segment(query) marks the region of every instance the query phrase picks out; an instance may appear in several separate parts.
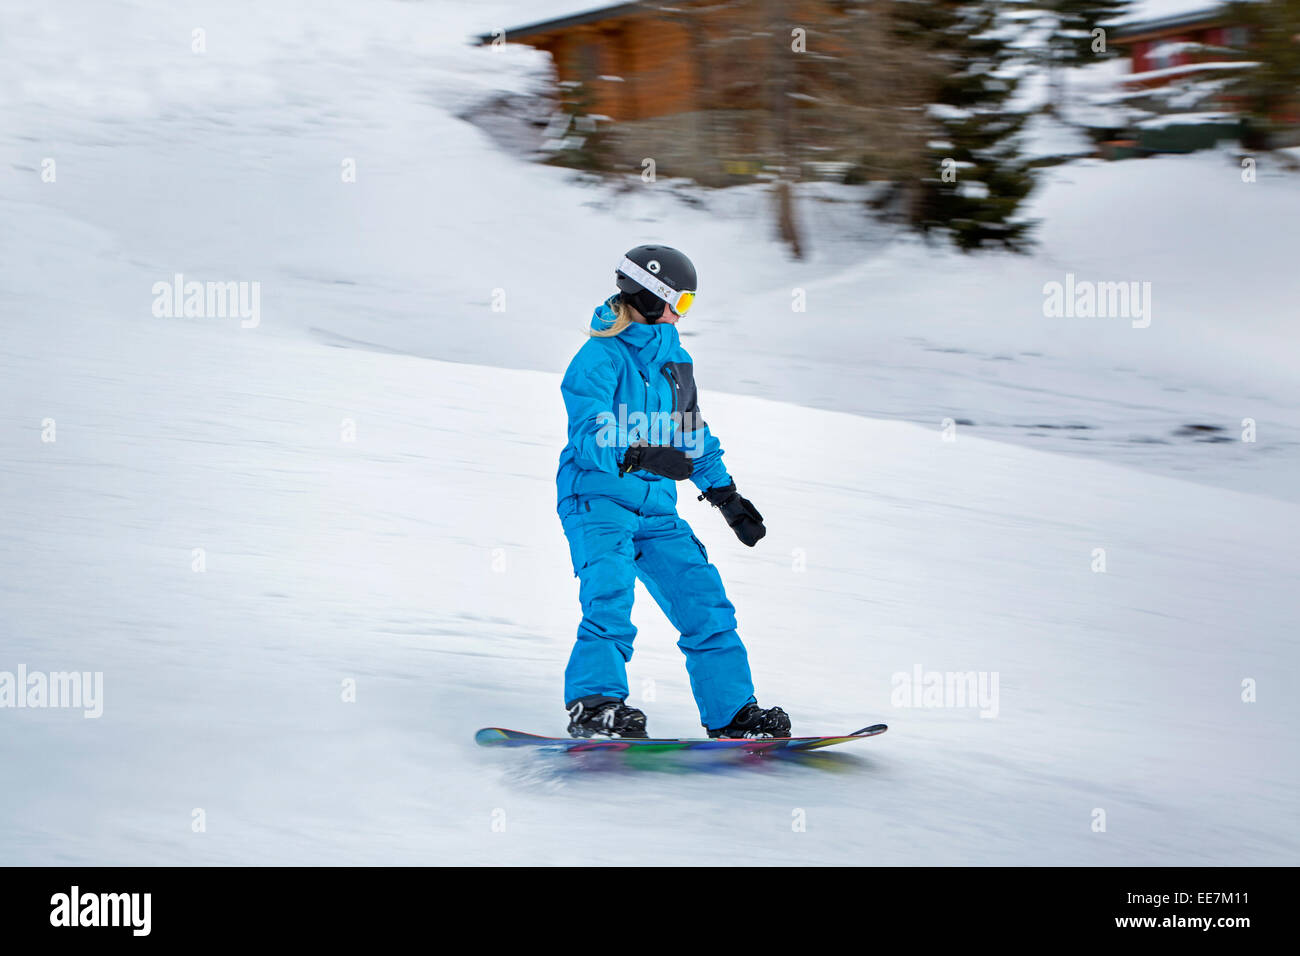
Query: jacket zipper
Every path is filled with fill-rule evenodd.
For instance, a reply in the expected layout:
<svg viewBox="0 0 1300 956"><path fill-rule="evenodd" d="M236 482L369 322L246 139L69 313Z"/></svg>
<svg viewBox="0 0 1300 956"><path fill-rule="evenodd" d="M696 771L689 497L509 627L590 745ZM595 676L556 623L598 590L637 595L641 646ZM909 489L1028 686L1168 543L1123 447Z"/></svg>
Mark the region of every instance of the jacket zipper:
<svg viewBox="0 0 1300 956"><path fill-rule="evenodd" d="M645 389L643 404L645 409L647 421L651 421L652 417L649 406L650 402L651 385L649 379L641 368L637 367L638 375L642 378ZM649 435L638 436L642 439L648 441Z"/></svg>
<svg viewBox="0 0 1300 956"><path fill-rule="evenodd" d="M650 419L650 403L651 385L649 380L644 371L638 368L638 373L642 379L646 390L645 394L646 396L644 401L647 418Z"/></svg>
<svg viewBox="0 0 1300 956"><path fill-rule="evenodd" d="M663 374L669 379L673 386L672 414L677 412L680 400L680 386L675 375L668 365L663 365L662 370Z"/></svg>
<svg viewBox="0 0 1300 956"><path fill-rule="evenodd" d="M644 371L638 366L636 366L638 374L642 379L646 392L644 403L647 415L647 420L650 420L649 407L649 402L650 382ZM649 489L649 484L646 482L645 493L648 499ZM619 476L621 479L625 474L620 467ZM637 514L641 514L640 509L634 509ZM648 441L648 435L642 437Z"/></svg>

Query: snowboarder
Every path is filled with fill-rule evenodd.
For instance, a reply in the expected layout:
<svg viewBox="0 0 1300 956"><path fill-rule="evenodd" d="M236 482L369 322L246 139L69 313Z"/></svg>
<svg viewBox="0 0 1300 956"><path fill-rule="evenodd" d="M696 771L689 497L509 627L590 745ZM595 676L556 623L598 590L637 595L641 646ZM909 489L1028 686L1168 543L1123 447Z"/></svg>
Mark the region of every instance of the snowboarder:
<svg viewBox="0 0 1300 956"><path fill-rule="evenodd" d="M789 737L791 721L781 708L760 708L756 702L745 648L737 634L734 608L703 546L676 511L677 482L690 479L745 545L752 547L767 533L760 512L740 495L722 463L722 449L699 414L692 359L680 343L676 323L693 305L697 287L695 267L684 254L668 246L642 245L626 253L615 272L618 291L594 310L588 339L570 363L561 387L568 414L568 442L561 454L557 476L558 512L568 541L583 614L565 674L565 699L571 736L647 737L645 713L627 705L626 663L632 655L635 630L630 619L636 579L640 579L678 632L701 721L710 737Z"/></svg>

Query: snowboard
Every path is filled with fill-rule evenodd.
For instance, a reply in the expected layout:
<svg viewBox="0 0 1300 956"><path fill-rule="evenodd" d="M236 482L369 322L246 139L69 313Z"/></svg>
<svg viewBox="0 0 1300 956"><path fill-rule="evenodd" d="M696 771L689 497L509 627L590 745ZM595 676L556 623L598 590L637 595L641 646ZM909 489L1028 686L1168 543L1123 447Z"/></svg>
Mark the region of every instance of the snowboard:
<svg viewBox="0 0 1300 956"><path fill-rule="evenodd" d="M591 738L547 737L501 728L482 728L475 733L475 740L482 747L535 747L554 752L630 751L640 753L692 751L737 751L745 753L799 752L824 748L881 734L887 730L887 724L874 724L847 735L779 738Z"/></svg>

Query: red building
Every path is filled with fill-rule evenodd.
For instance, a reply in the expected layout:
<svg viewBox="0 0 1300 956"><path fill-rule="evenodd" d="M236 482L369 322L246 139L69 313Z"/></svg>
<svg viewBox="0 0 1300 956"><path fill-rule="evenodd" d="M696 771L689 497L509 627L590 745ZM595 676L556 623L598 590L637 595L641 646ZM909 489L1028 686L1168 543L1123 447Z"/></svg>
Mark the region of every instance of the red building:
<svg viewBox="0 0 1300 956"><path fill-rule="evenodd" d="M1187 5L1169 4L1162 6L1173 11L1164 15L1124 21L1110 33L1109 42L1131 58L1131 75L1123 82L1134 88L1154 87L1196 74L1208 74L1243 69L1239 53L1246 47L1248 39L1246 28L1228 21L1224 4L1190 1ZM1142 15L1142 4L1137 13Z"/></svg>

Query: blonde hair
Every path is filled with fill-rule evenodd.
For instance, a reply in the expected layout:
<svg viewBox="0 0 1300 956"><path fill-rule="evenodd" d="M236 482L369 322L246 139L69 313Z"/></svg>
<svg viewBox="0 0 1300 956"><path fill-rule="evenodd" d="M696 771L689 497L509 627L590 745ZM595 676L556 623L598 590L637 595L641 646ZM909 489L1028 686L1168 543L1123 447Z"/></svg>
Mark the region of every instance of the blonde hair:
<svg viewBox="0 0 1300 956"><path fill-rule="evenodd" d="M619 334L633 323L628 306L623 300L621 294L613 298L609 304L614 314L614 319L603 329L588 328L588 335L595 337L611 337Z"/></svg>

